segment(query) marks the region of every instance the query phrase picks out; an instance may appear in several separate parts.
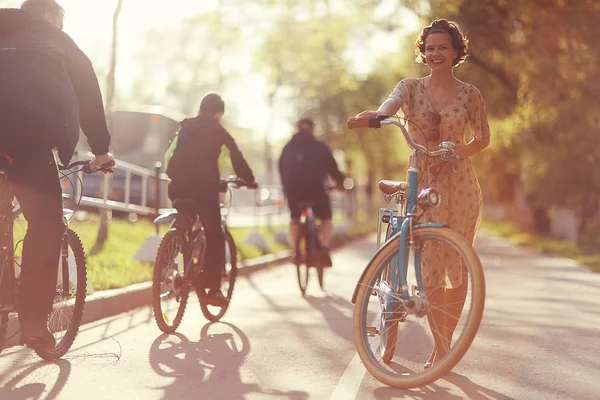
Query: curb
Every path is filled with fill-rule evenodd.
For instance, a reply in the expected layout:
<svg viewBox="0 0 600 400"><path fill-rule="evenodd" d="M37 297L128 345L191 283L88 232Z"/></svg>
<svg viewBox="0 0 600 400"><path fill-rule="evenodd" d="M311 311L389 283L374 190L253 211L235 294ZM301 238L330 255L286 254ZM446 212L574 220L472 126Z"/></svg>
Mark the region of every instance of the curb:
<svg viewBox="0 0 600 400"><path fill-rule="evenodd" d="M151 305L152 282L143 282L122 288L99 291L87 296L81 325L113 316L143 307ZM284 264L290 260L291 251L286 250L253 258L241 262L238 271L238 276L246 276L257 272ZM18 332L19 326L16 314L12 314L9 320L6 338L8 338L3 348L17 346L19 338ZM334 242L331 249L338 248L355 240L361 239L368 234L363 234L355 237L342 239Z"/></svg>

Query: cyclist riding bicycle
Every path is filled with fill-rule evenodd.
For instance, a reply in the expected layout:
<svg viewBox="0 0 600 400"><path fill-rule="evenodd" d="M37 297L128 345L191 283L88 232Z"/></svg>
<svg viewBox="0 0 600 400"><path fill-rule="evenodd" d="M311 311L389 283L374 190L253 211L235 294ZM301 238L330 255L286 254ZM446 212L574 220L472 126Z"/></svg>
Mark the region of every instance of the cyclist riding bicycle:
<svg viewBox="0 0 600 400"><path fill-rule="evenodd" d="M225 266L225 237L221 227L221 216L219 198L220 183L219 158L223 144L229 149L233 168L236 174L252 186L256 185L253 173L233 138L221 124L221 119L224 113L225 104L219 95L212 93L206 95L201 102L198 117L182 120L174 152L168 161L167 174L171 180L168 191L170 199L191 199L195 201L197 214L204 228L206 236L206 250L204 264L206 266L204 283L205 287L199 288L198 292L209 290L206 300L211 306L226 306L228 301L221 291L222 272Z"/></svg>
<svg viewBox="0 0 600 400"><path fill-rule="evenodd" d="M330 199L324 186L329 174L342 188L345 177L340 171L329 146L315 137L314 132L314 122L306 117L297 123L298 131L283 148L279 161L279 171L284 191L287 198L291 216L290 232L293 248L299 234L300 219L302 211L301 203L311 203L316 218L320 220L319 229L319 239L320 247L315 255L315 261L327 267L332 266L329 250L333 232L332 213Z"/></svg>
<svg viewBox="0 0 600 400"><path fill-rule="evenodd" d="M54 348L55 340L47 325L54 301L61 244L64 233L62 191L53 151L56 147L61 162L66 165L72 157L79 138L80 125L95 155L90 164L91 170L97 170L104 164L114 161L109 149L111 138L107 127L101 93L93 67L89 59L63 30L64 9L53 0L26 0L19 9L0 9L0 152L9 164L8 178L28 224L23 246L18 309L22 342L33 347Z"/></svg>

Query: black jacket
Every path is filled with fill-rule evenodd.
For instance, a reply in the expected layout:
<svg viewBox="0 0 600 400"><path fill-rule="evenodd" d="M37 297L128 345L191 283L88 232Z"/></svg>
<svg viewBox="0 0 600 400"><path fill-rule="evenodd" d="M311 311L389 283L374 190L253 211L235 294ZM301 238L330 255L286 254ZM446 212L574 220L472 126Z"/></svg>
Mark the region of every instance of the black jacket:
<svg viewBox="0 0 600 400"><path fill-rule="evenodd" d="M309 190L322 188L328 175L330 175L337 183L342 183L345 177L343 173L339 170L337 163L328 145L321 141L316 139L312 133L307 131L300 131L293 136L283 149L279 161L279 170L283 187L286 192L297 188Z"/></svg>
<svg viewBox="0 0 600 400"><path fill-rule="evenodd" d="M71 159L79 137L79 126L83 130L93 153L97 155L108 153L111 138L107 127L101 93L96 75L90 60L67 34L44 20L19 9L0 9L0 150L11 151L24 154L38 152L57 147L62 162L66 163Z"/></svg>
<svg viewBox="0 0 600 400"><path fill-rule="evenodd" d="M237 175L249 183L253 183L255 179L253 173L234 140L224 127L213 116L199 115L199 116L182 121L176 148L168 164L167 173L171 181L169 188L169 194L171 198L185 198L196 197L208 194L216 194L219 190L220 174L218 162L222 146L226 146L230 151L233 169Z"/></svg>

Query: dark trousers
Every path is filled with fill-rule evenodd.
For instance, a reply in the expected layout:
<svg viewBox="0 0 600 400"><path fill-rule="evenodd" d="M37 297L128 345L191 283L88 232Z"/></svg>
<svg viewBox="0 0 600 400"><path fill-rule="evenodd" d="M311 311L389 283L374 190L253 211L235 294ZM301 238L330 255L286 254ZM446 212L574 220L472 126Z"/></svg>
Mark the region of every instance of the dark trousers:
<svg viewBox="0 0 600 400"><path fill-rule="evenodd" d="M214 196L212 194L209 196L196 197L198 207L197 213L205 230L206 238L206 248L204 265L205 279L205 285L207 289L220 289L223 272L225 265L225 237L221 225L220 205L218 199L218 194Z"/></svg>
<svg viewBox="0 0 600 400"><path fill-rule="evenodd" d="M195 212L199 217L205 230L206 240L206 247L204 265L205 280L204 284L207 289L221 289L222 272L225 266L225 238L224 233L221 227L221 217L218 190L207 192L201 191L198 186L191 185L187 182L173 179L168 188L170 200L181 199L193 199L196 205Z"/></svg>
<svg viewBox="0 0 600 400"><path fill-rule="evenodd" d="M62 212L62 192L56 164L51 152L39 157L15 158L15 164L9 173L9 180L12 185L12 190L20 205L24 216L28 224L27 230L23 243L19 297L19 307L20 317L46 319L51 312L55 295L62 238L65 231Z"/></svg>

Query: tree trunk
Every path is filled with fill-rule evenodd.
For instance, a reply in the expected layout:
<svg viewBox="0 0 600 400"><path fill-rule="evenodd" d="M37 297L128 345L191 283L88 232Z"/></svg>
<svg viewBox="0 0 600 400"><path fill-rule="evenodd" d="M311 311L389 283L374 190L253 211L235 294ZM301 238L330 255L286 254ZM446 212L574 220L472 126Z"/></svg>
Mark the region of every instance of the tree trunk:
<svg viewBox="0 0 600 400"><path fill-rule="evenodd" d="M115 77L117 48L117 23L121 11L123 0L119 0L113 15L113 22L112 43L110 65L110 69L107 78L107 88L105 110L109 127L109 131L112 132L113 126L112 111L115 89ZM110 210L102 209L100 211L100 220L96 243L96 247L102 247L108 237L108 223Z"/></svg>

